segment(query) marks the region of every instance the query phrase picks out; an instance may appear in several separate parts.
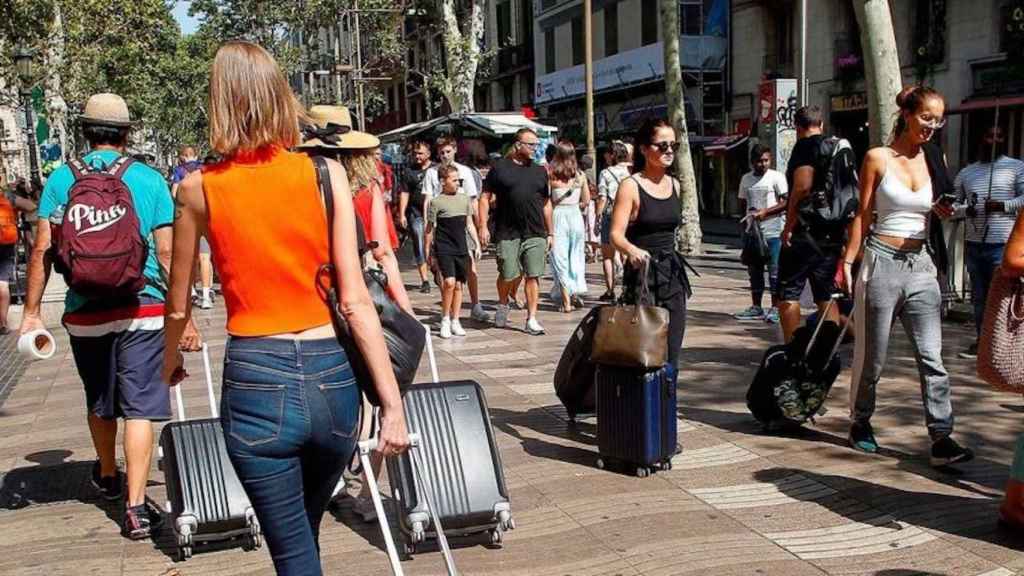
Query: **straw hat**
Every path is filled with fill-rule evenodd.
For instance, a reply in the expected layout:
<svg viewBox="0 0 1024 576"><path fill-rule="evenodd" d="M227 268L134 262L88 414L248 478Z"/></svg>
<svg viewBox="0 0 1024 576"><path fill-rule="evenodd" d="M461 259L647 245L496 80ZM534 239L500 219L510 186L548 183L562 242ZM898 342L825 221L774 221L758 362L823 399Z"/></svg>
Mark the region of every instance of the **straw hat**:
<svg viewBox="0 0 1024 576"><path fill-rule="evenodd" d="M380 140L374 135L352 129L352 122L350 112L346 106L316 105L309 110L308 115L313 124L303 127L303 142L298 148L323 148L341 150L349 149L354 150L365 150L380 146Z"/></svg>
<svg viewBox="0 0 1024 576"><path fill-rule="evenodd" d="M88 100L83 113L80 118L81 122L86 124L115 127L130 127L132 123L127 105L123 98L116 94L110 93L93 94Z"/></svg>

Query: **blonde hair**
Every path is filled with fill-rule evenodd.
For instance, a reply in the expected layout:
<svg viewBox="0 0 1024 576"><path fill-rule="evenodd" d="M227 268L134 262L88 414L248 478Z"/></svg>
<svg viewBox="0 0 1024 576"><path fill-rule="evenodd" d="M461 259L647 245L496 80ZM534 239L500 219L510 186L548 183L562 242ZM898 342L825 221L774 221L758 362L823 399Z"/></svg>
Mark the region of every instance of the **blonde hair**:
<svg viewBox="0 0 1024 576"><path fill-rule="evenodd" d="M375 182L378 175L377 163L372 149L364 150L345 150L338 156L346 171L353 194L371 186Z"/></svg>
<svg viewBox="0 0 1024 576"><path fill-rule="evenodd" d="M299 121L305 114L276 61L265 49L253 43L242 41L230 41L220 47L211 66L209 104L210 134L211 149L224 156L231 156L242 150L253 150L269 145L278 145L289 149L300 142Z"/></svg>

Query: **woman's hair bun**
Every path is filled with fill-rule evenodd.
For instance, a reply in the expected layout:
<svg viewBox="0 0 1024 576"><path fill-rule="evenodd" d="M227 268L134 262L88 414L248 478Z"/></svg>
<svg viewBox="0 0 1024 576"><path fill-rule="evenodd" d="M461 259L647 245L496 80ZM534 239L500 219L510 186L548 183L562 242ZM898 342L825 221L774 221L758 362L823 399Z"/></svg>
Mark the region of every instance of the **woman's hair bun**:
<svg viewBox="0 0 1024 576"><path fill-rule="evenodd" d="M917 85L909 85L904 87L897 95L895 100L897 105L900 109L905 109L911 102L911 96L921 87Z"/></svg>

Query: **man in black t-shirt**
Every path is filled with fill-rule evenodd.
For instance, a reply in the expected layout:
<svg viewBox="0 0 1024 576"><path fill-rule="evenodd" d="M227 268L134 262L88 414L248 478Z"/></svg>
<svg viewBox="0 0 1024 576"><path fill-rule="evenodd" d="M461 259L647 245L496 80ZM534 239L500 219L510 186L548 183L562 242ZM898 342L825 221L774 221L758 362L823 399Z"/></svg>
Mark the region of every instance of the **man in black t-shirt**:
<svg viewBox="0 0 1024 576"><path fill-rule="evenodd" d="M425 254L425 238L424 215L425 197L422 191L423 182L427 171L431 166L430 155L430 146L424 141L415 141L411 147L411 161L402 171L398 184L400 190L399 201L399 226L412 235L414 256L421 281L420 292L426 294L430 294L430 285L428 279L428 270Z"/></svg>
<svg viewBox="0 0 1024 576"><path fill-rule="evenodd" d="M800 297L806 283L810 282L813 299L822 312L835 291L834 277L843 245L816 237L800 222L799 213L801 204L808 199L811 192L823 189L825 175L821 168L820 147L824 137L822 127L822 110L817 106L806 106L797 110L794 118L798 139L791 153L786 173L790 193L786 207L787 213L786 224L782 234L782 248L779 261L778 281L780 322L786 343L790 341L800 322ZM829 319L839 322L837 307L831 307Z"/></svg>
<svg viewBox="0 0 1024 576"><path fill-rule="evenodd" d="M480 203L481 239L484 244L489 243L488 219L492 203L496 203L495 218L495 234L499 271L498 286L499 302L494 321L496 327L504 327L507 323L509 310L508 297L515 280L522 274L526 276L525 287L528 314L525 331L534 335L545 333L536 317L539 297L539 278L544 272L546 257L552 242L552 207L548 190L547 170L532 161L533 154L539 144L539 138L533 130L522 129L517 132L509 157L496 161L485 179Z"/></svg>

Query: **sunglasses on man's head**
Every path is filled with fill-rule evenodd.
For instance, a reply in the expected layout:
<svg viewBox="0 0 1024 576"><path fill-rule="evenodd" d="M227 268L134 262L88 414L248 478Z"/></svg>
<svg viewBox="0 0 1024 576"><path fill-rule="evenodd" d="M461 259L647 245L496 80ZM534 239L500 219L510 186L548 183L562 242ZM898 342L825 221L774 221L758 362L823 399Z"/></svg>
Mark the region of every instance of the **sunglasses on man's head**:
<svg viewBox="0 0 1024 576"><path fill-rule="evenodd" d="M652 143L651 146L658 149L661 154L666 154L670 152L674 153L678 151L681 145L680 142L673 141L673 142L664 141L660 142Z"/></svg>

